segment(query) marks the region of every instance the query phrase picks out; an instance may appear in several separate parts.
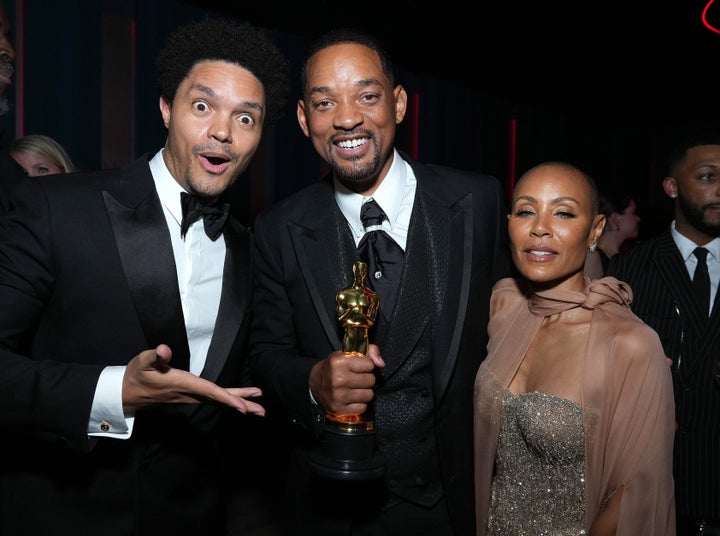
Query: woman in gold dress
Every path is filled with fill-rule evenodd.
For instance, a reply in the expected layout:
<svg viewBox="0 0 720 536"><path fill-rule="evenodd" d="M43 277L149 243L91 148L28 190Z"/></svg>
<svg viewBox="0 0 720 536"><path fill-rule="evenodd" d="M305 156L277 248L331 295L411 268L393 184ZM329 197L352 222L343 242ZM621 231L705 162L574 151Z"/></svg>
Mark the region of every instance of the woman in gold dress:
<svg viewBox="0 0 720 536"><path fill-rule="evenodd" d="M491 301L489 354L477 373L475 388L475 463L477 535L590 535L665 536L675 534L672 456L674 425L674 405L670 369L656 333L629 310L633 292L626 284L608 276L591 282L583 271L586 254L595 247L606 220L598 211L598 195L594 180L572 165L550 161L530 169L517 183L508 217L512 256L521 277L497 282Z"/></svg>

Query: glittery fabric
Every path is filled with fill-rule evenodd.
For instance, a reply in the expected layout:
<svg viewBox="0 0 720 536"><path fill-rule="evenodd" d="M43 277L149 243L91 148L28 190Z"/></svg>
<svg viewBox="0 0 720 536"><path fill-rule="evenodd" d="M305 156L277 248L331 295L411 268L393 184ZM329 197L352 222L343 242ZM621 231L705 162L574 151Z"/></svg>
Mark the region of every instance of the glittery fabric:
<svg viewBox="0 0 720 536"><path fill-rule="evenodd" d="M582 408L575 402L543 393L535 392L513 395L508 391L504 397L500 432L496 456L496 473L493 483L489 516L488 534L496 536L574 536L584 534L584 441Z"/></svg>
<svg viewBox="0 0 720 536"><path fill-rule="evenodd" d="M591 281L586 278L585 292L570 292L554 289L533 293L522 280L503 279L494 286L490 309L488 355L479 368L475 379L474 398L474 460L476 515L476 536L485 536L488 532L495 464L506 393L545 318L578 307L592 311L586 345L583 351L567 359L578 359L582 425L575 430L584 434L584 521L580 529L589 532L609 501L619 494L619 512L611 511L610 518L617 521L616 536L675 536L674 484L672 474L672 460L674 432L674 402L670 370L657 333L631 312L632 291L627 285L611 277ZM525 510L509 511L510 505L502 504L492 514L498 521L502 513L503 523L514 514L518 525L534 517ZM523 471L535 486L545 475L529 474L540 466L512 459L513 471ZM507 536L544 533L521 530L494 531ZM536 449L541 434L539 429L533 432L534 454L554 451ZM576 482L576 468L565 466L566 480ZM557 433L555 419L547 419L545 434ZM567 437L557 434L560 451L568 452ZM531 500L518 492L519 498L504 498L502 502ZM553 507L554 503L546 501L532 506L538 509L542 505ZM514 489L505 484L504 491L508 496ZM528 430L523 426L523 443L528 437ZM566 533L552 530L553 536ZM568 499L554 498L560 504Z"/></svg>

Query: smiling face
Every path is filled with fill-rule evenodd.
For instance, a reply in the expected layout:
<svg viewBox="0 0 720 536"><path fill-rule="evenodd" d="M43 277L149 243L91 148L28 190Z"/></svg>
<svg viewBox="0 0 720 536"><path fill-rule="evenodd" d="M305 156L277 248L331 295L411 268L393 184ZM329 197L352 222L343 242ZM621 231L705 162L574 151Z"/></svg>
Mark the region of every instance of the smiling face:
<svg viewBox="0 0 720 536"><path fill-rule="evenodd" d="M383 70L381 60L376 52L365 46L353 43L344 43L330 46L319 51L310 58L307 65L307 84L304 90L305 98L298 101L297 116L302 132L310 138L317 152L327 162L336 178L351 190L362 193L371 193L386 174L391 164L396 127L404 118L407 96L402 86L393 87Z"/></svg>
<svg viewBox="0 0 720 536"><path fill-rule="evenodd" d="M174 178L189 192L207 198L215 198L228 188L247 167L261 140L265 104L263 87L259 80L247 70L237 65L221 61L208 61L196 64L178 88L172 104L160 97L160 107L164 123L169 132L164 153L164 160Z"/></svg>
<svg viewBox="0 0 720 536"><path fill-rule="evenodd" d="M597 242L605 223L605 216L596 213L593 204L593 186L583 173L567 164L541 164L528 172L517 183L514 193L508 227L511 244L512 257L521 274L537 286L546 287L559 285L568 290L582 291L584 287L583 270L589 246Z"/></svg>

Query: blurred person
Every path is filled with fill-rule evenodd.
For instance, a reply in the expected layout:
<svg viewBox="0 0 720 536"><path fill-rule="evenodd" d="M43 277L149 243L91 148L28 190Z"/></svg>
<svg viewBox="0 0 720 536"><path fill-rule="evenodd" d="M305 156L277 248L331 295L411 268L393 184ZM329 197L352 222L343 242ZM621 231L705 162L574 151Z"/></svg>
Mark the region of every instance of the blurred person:
<svg viewBox="0 0 720 536"><path fill-rule="evenodd" d="M294 449L288 487L290 534L335 535L341 534L448 535L466 536L474 532L472 468L472 382L485 353L488 303L492 283L510 272L504 218L504 196L500 182L491 176L417 162L395 148L396 126L403 121L407 104L406 90L395 79L391 59L375 37L349 28L330 31L311 43L301 72L301 95L296 108L300 127L331 171L324 178L275 205L256 219L256 301L251 332L251 372L267 400L274 400L287 414L287 436ZM316 471L308 458L322 438L325 415L363 414L372 402L377 448L387 462L381 478L339 480ZM367 284L379 296L379 311L370 332L367 358L342 352L343 329L336 317L336 294L353 282L353 267L362 257L363 238L385 240L396 253L392 264L368 270ZM369 204L385 214L384 222L365 227L360 217Z"/></svg>
<svg viewBox="0 0 720 536"><path fill-rule="evenodd" d="M23 168L28 176L40 176L73 172L77 170L63 146L53 138L45 135L35 134L30 134L14 140L10 147L10 154Z"/></svg>
<svg viewBox="0 0 720 536"><path fill-rule="evenodd" d="M496 284L491 299L488 356L478 370L475 386L475 448L477 535L507 536L512 534L657 536L675 534L672 464L674 422L671 374L657 334L630 311L633 292L625 283L609 277L591 281L583 272L585 257L601 236L606 217L599 213L595 181L571 164L548 161L531 169L516 182L508 222L512 257L521 277L505 279Z"/></svg>
<svg viewBox="0 0 720 536"><path fill-rule="evenodd" d="M637 213L636 199L634 195L615 190L610 190L600 193L599 202L599 211L606 216L606 224L602 234L598 240L596 248L589 252L587 256L585 270L586 274L592 279L600 278L604 275L610 258L632 246L639 233L639 227L640 217Z"/></svg>
<svg viewBox="0 0 720 536"><path fill-rule="evenodd" d="M160 113L167 131L166 145L153 155L147 154L120 169L60 175L52 180L29 176L18 183L13 200L15 207L0 223L0 415L4 448L0 471L0 534L225 535L229 533L225 501L247 483L236 480L235 464L256 464L245 425L266 411L256 400L261 391L249 383L245 358L252 298L252 235L227 213L227 205L216 202L247 167L260 144L264 126L282 113L287 91L287 61L260 28L227 20L207 19L180 27L169 36L156 61Z"/></svg>
<svg viewBox="0 0 720 536"><path fill-rule="evenodd" d="M11 85L14 71L12 62L15 60L16 54L10 39L10 25L4 3L0 2L0 116L7 114L10 109L7 91ZM24 170L11 156L6 147L0 145L0 217L10 208L10 197L15 184L25 176ZM4 141L0 137L0 142Z"/></svg>
<svg viewBox="0 0 720 536"><path fill-rule="evenodd" d="M0 2L0 115L4 115L8 113L10 109L9 100L6 93L7 89L12 85L12 77L14 73L13 62L16 56L15 50L10 40L10 33L11 29L4 3Z"/></svg>
<svg viewBox="0 0 720 536"><path fill-rule="evenodd" d="M720 276L720 134L717 130L701 130L687 132L668 154L668 164L662 184L665 193L674 203L674 219L664 231L611 259L607 274L626 280L634 290L633 311L659 333L666 355L672 360L676 408L677 431L675 435L674 473L676 485L678 535L720 535L720 390L718 361L720 357L720 311L716 298ZM704 291L696 295L696 286Z"/></svg>

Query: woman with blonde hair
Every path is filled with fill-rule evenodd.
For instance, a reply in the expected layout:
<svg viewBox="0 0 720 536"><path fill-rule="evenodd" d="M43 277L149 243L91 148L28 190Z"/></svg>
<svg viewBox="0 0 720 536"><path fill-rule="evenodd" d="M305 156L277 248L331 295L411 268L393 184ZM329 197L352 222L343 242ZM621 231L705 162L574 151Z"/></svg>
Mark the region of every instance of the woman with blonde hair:
<svg viewBox="0 0 720 536"><path fill-rule="evenodd" d="M45 135L35 134L25 136L15 139L10 148L11 155L23 168L29 176L39 176L72 172L77 170L75 166L62 145L54 139Z"/></svg>

